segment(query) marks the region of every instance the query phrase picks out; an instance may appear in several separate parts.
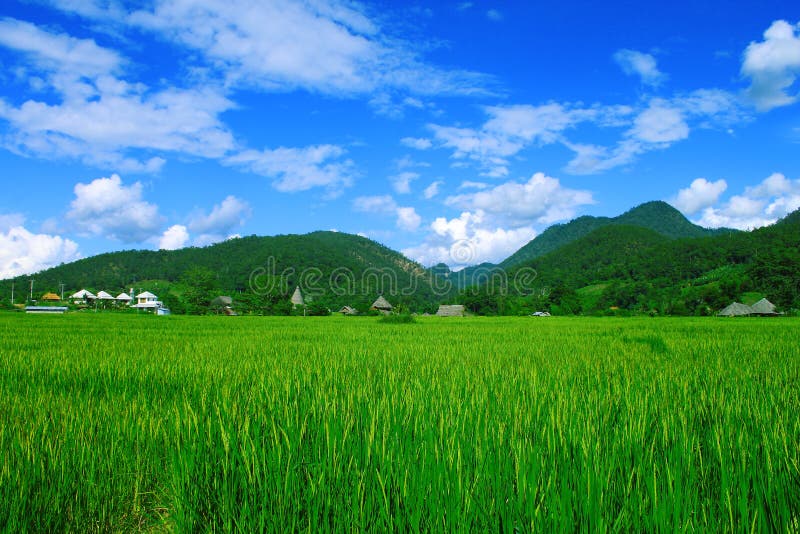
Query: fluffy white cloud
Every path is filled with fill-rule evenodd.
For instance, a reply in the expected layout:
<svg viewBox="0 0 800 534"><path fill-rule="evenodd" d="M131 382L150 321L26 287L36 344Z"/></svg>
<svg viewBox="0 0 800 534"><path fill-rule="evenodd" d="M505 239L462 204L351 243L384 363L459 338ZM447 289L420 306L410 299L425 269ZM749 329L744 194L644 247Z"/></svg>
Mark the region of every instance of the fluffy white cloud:
<svg viewBox="0 0 800 534"><path fill-rule="evenodd" d="M433 265L439 263L444 263L455 269L484 262L500 262L535 237L536 233L530 226L508 229L493 225L483 211L479 210L474 212L463 212L459 217L451 219L439 217L430 226L431 232L422 244L404 249L404 254L424 265Z"/></svg>
<svg viewBox="0 0 800 534"><path fill-rule="evenodd" d="M233 137L219 120L219 115L234 105L211 86L195 89L170 88L154 91L141 83L129 83L120 77L125 62L116 52L100 47L92 39L77 39L65 34L48 32L31 24L11 19L0 20L0 45L19 52L26 68L31 68L39 76L28 76L55 92L57 100L38 101L30 99L18 105L0 100L0 116L12 127L3 144L13 151L45 157L66 157L79 159L88 164L122 171L151 172L159 170L165 160L152 152L180 152L202 157L219 157L233 147Z"/></svg>
<svg viewBox="0 0 800 534"><path fill-rule="evenodd" d="M416 231L419 227L421 223L421 218L413 207L408 207L398 206L394 199L388 195L381 196L364 196L358 197L353 200L353 207L355 211L385 215L391 215L396 217L396 226L401 229L407 231Z"/></svg>
<svg viewBox="0 0 800 534"><path fill-rule="evenodd" d="M409 194L411 190L410 186L411 182L421 177L418 173L406 171L407 172L402 172L397 175L390 177L393 188L398 194Z"/></svg>
<svg viewBox="0 0 800 534"><path fill-rule="evenodd" d="M71 202L67 218L78 232L115 239L128 243L140 243L158 235L162 220L156 205L143 200L141 183L137 182L129 186L124 185L120 177L115 174L108 178L98 178L87 184L79 183L74 187L75 198Z"/></svg>
<svg viewBox="0 0 800 534"><path fill-rule="evenodd" d="M704 178L697 178L692 182L688 188L681 189L672 202L675 207L687 215L692 215L703 209L716 204L720 196L727 188L727 184L725 180L721 179L714 182L710 182Z"/></svg>
<svg viewBox="0 0 800 534"><path fill-rule="evenodd" d="M689 127L685 121L681 110L660 99L655 99L650 102L649 107L638 115L634 121L633 127L630 131L630 135L635 139L649 143L670 143L687 138L689 134Z"/></svg>
<svg viewBox="0 0 800 534"><path fill-rule="evenodd" d="M726 227L747 230L775 223L779 219L800 208L800 180L791 180L779 173L774 173L754 187L747 187L742 194L733 196L720 206L709 206L702 211L700 219L695 223L708 227Z"/></svg>
<svg viewBox="0 0 800 534"><path fill-rule="evenodd" d="M164 232L160 238L158 244L158 248L161 250L174 250L182 248L189 242L190 237L186 226L182 225L173 225Z"/></svg>
<svg viewBox="0 0 800 534"><path fill-rule="evenodd" d="M243 151L224 160L226 164L242 167L254 173L273 178L272 186L280 192L292 192L303 191L318 187L326 188L330 196L338 196L343 189L352 185L355 174L353 162L348 159L343 159L345 152L343 148L333 145L319 145L300 148L290 148L266 149L262 151L252 150Z"/></svg>
<svg viewBox="0 0 800 534"><path fill-rule="evenodd" d="M516 154L526 147L534 144L543 145L550 144L560 140L563 131L581 122L598 117L596 111L571 107L556 103L550 103L539 106L519 105L486 107L485 111L489 118L480 129L435 125L429 125L439 146L453 150L453 159L468 159L478 162L484 169L484 174L493 177L502 177L508 174L508 158Z"/></svg>
<svg viewBox="0 0 800 534"><path fill-rule="evenodd" d="M496 22L502 21L504 18L503 13L496 9L489 9L486 13L486 17L490 20Z"/></svg>
<svg viewBox="0 0 800 534"><path fill-rule="evenodd" d="M245 219L250 215L251 211L250 207L248 203L229 194L221 203L214 206L209 214L200 213L195 213L190 219L188 227L192 232L201 233L228 234L234 228L243 224Z"/></svg>
<svg viewBox="0 0 800 534"><path fill-rule="evenodd" d="M22 219L18 216L11 217L5 216L0 217L6 223L14 223L12 227L4 228L0 227L0 279L8 278L36 272L66 262L73 261L80 258L77 244L69 239L47 234L34 234L22 226Z"/></svg>
<svg viewBox="0 0 800 534"><path fill-rule="evenodd" d="M96 2L91 8L71 0L53 0L63 10L110 21L121 21L121 25L153 32L191 51L202 67L211 69L223 77L226 84L272 91L292 90L297 88L337 95L345 95L399 91L415 94L471 94L484 92L485 77L471 72L440 69L423 62L418 56L413 45L385 35L378 23L360 5L330 0L299 2L284 0L257 2L250 0L189 0L180 2L156 0L135 11L127 12L108 2Z"/></svg>
<svg viewBox="0 0 800 534"><path fill-rule="evenodd" d="M443 181L437 180L428 185L423 191L423 195L425 199L429 200L433 198L438 195L439 189L444 183Z"/></svg>
<svg viewBox="0 0 800 534"><path fill-rule="evenodd" d="M401 139L401 143L406 146L420 150L426 150L432 147L432 140L425 138L419 138L405 137Z"/></svg>
<svg viewBox="0 0 800 534"><path fill-rule="evenodd" d="M763 33L764 40L759 42L751 42L745 51L741 71L743 75L752 79L747 93L759 109L765 111L773 108L790 104L797 100L797 94L792 94L792 88L800 71L800 24L793 25L783 20L777 20Z"/></svg>
<svg viewBox="0 0 800 534"><path fill-rule="evenodd" d="M563 187L559 180L540 172L534 174L527 182L521 183L510 181L494 187L472 193L451 196L446 199L446 204L475 212L483 212L514 226L522 226L535 222L547 224L572 217L577 207L594 203L592 193L584 190L576 190Z"/></svg>
<svg viewBox="0 0 800 534"><path fill-rule="evenodd" d="M421 217L416 212L414 207L398 207L396 211L397 217L397 225L400 229L413 232L418 229L421 223Z"/></svg>
<svg viewBox="0 0 800 534"><path fill-rule="evenodd" d="M666 76L658 70L656 60L652 55L629 49L620 49L613 56L614 60L619 64L625 74L630 75L638 75L641 79L642 83L652 86L658 86Z"/></svg>

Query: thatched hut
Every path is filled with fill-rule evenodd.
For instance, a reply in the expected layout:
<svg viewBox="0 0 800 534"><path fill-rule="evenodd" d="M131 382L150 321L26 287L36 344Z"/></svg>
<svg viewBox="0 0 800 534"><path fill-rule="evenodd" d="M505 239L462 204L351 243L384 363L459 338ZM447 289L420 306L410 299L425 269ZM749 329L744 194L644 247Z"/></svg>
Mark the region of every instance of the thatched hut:
<svg viewBox="0 0 800 534"><path fill-rule="evenodd" d="M775 316L779 315L776 311L776 306L769 301L765 298L763 298L751 306L752 312L754 315L765 316Z"/></svg>
<svg viewBox="0 0 800 534"><path fill-rule="evenodd" d="M379 311L385 314L391 313L393 308L391 304L381 295L376 300L372 305L370 309L373 310Z"/></svg>
<svg viewBox="0 0 800 534"><path fill-rule="evenodd" d="M436 316L445 317L461 317L465 315L465 307L462 305L440 305L436 313Z"/></svg>
<svg viewBox="0 0 800 534"><path fill-rule="evenodd" d="M42 301L51 302L57 302L61 300L59 296L57 294L50 292L44 294L41 298Z"/></svg>
<svg viewBox="0 0 800 534"><path fill-rule="evenodd" d="M358 310L350 306L346 305L345 305L337 312L346 315L356 315L358 314Z"/></svg>
<svg viewBox="0 0 800 534"><path fill-rule="evenodd" d="M301 291L299 286L297 286L290 300L294 307L300 307L306 305Z"/></svg>
<svg viewBox="0 0 800 534"><path fill-rule="evenodd" d="M739 316L749 316L753 314L753 310L751 307L741 303L734 302L722 310L716 315L721 316L732 317Z"/></svg>

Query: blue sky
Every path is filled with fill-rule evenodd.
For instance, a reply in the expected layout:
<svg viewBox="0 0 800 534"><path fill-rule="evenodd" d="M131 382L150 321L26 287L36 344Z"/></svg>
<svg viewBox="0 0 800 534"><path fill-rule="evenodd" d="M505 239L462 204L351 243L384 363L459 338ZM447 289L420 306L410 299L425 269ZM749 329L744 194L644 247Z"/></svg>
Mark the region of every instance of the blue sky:
<svg viewBox="0 0 800 534"><path fill-rule="evenodd" d="M6 0L0 8L0 278L33 272L59 263L111 250L200 246L241 235L269 235L333 229L366 235L428 266L441 261L453 266L504 259L548 226L584 214L613 216L647 200L667 200L702 226L752 228L771 223L800 206L800 6L795 2L678 2L649 5L630 3L440 2L432 3L308 1L202 0L120 2L113 0Z"/></svg>

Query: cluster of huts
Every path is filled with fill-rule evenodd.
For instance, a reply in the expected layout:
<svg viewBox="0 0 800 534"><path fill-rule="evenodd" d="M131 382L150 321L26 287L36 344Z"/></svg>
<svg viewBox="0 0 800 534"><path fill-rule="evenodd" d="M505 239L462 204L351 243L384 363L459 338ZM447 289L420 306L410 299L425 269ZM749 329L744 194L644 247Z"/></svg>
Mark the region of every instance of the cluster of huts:
<svg viewBox="0 0 800 534"><path fill-rule="evenodd" d="M754 316L760 316L765 317L782 315L776 311L776 306L765 298L762 299L750 306L738 302L734 302L716 314L719 316L731 317Z"/></svg>
<svg viewBox="0 0 800 534"><path fill-rule="evenodd" d="M464 305L440 305L435 315L445 317L462 316L466 315ZM381 294L373 303L370 308L371 311L376 311L387 315L392 313L394 308L390 302ZM306 302L299 287L296 288L290 300L293 306L296 308L304 306ZM356 308L346 305L337 311L343 315L358 315L359 311Z"/></svg>

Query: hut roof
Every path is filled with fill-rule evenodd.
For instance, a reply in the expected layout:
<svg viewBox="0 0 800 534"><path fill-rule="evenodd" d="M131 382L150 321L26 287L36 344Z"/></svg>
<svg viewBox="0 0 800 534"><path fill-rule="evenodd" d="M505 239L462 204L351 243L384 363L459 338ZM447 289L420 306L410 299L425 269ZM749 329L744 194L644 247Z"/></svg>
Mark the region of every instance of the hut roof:
<svg viewBox="0 0 800 534"><path fill-rule="evenodd" d="M51 292L49 292L44 294L41 298L41 300L50 301L59 301L61 300L59 296Z"/></svg>
<svg viewBox="0 0 800 534"><path fill-rule="evenodd" d="M140 298L149 299L157 299L156 295L148 291L146 291L142 293L140 293L135 297L142 299Z"/></svg>
<svg viewBox="0 0 800 534"><path fill-rule="evenodd" d="M222 307L231 306L233 302L231 297L229 296L220 295L212 300L210 303L210 306L215 307Z"/></svg>
<svg viewBox="0 0 800 534"><path fill-rule="evenodd" d="M83 289L68 297L71 299L84 299L88 298L91 299L95 298L95 295L85 289Z"/></svg>
<svg viewBox="0 0 800 534"><path fill-rule="evenodd" d="M372 309L381 310L392 310L392 306L381 294L371 306Z"/></svg>
<svg viewBox="0 0 800 534"><path fill-rule="evenodd" d="M127 294L123 292L116 297L116 300L121 301L129 301L133 299Z"/></svg>
<svg viewBox="0 0 800 534"><path fill-rule="evenodd" d="M350 306L346 305L339 310L339 314L340 313L347 315L354 315L358 314L358 310Z"/></svg>
<svg viewBox="0 0 800 534"><path fill-rule="evenodd" d="M748 316L754 313L751 307L741 303L734 302L722 310L717 314L720 316Z"/></svg>
<svg viewBox="0 0 800 534"><path fill-rule="evenodd" d="M773 304L765 298L763 298L751 306L753 313L760 314L764 314L769 315L776 314L776 308L774 304Z"/></svg>
<svg viewBox="0 0 800 534"><path fill-rule="evenodd" d="M304 305L304 299L302 295L302 293L299 286L297 286L291 298L291 302L293 305L300 306Z"/></svg>
<svg viewBox="0 0 800 534"><path fill-rule="evenodd" d="M105 291L100 291L98 292L97 297L98 299L105 300L114 300L114 297Z"/></svg>
<svg viewBox="0 0 800 534"><path fill-rule="evenodd" d="M440 305L436 313L437 316L445 317L464 316L465 314L465 309L463 305Z"/></svg>

